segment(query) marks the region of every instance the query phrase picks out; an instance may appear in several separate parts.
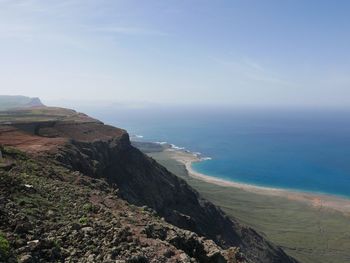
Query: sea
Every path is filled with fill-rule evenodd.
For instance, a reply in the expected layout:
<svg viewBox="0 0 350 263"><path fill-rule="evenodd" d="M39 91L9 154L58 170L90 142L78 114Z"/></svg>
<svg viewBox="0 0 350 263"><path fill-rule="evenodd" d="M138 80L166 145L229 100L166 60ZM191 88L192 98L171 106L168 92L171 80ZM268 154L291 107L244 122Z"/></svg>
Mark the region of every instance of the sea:
<svg viewBox="0 0 350 263"><path fill-rule="evenodd" d="M260 108L170 107L122 108L110 106L102 108L84 107L83 111L109 124L127 129L132 139L137 140L172 144L175 149L189 151L201 155L203 161L193 164L193 169L201 173L214 177L236 182L261 186L316 193L327 194L350 198L350 111L346 110L304 109L269 108L269 109Z"/></svg>

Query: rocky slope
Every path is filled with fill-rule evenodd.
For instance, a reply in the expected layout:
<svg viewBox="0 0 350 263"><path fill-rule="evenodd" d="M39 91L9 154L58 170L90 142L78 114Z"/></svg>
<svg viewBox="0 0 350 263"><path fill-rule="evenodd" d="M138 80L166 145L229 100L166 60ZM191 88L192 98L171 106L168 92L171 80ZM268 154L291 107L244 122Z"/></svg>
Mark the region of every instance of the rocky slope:
<svg viewBox="0 0 350 263"><path fill-rule="evenodd" d="M110 187L105 181L85 176L78 172L73 172L44 158L33 158L9 148L2 148L3 164L0 170L0 192L1 196L0 209L0 262L240 262L242 258L235 247L225 250L216 245L213 241L203 238L192 232L181 229L167 223L148 207L136 207L121 199L118 195L118 189Z"/></svg>
<svg viewBox="0 0 350 263"><path fill-rule="evenodd" d="M114 219L121 221L120 211L124 213L126 221L131 219L130 228L139 230L131 235L151 239L156 248L159 241L174 247L173 258L185 263L185 256L199 262L224 262L239 255L233 247L240 248L247 262L296 262L278 248L252 229L242 225L233 219L229 219L220 209L203 199L190 187L185 182L169 172L163 167L142 153L131 145L126 131L112 127L73 111L46 108L40 112L41 119L33 117L33 113L22 112L14 122L9 116L0 118L3 124L0 130L0 144L23 150L31 158L44 165L40 171L46 171L44 178L55 181L56 187L67 190L72 187L71 197L67 192L67 202L62 204L62 198L55 201L62 207L66 207L67 223L84 217L81 205L88 200L93 205L91 226L73 226L79 230L73 230L72 226L65 228L65 232L50 234L49 240L58 236L64 237L63 243L67 241L67 235L84 232L87 228L92 240L97 239L95 243L99 241L99 236L105 236L106 231L99 235L94 229L99 225L94 220L106 224L104 231L112 227L108 222ZM100 247L93 254L87 245L80 246L79 257L84 256L86 260L90 259L94 262L104 262L102 256L110 254L111 240L119 230L114 231L103 240L107 250ZM132 255L125 256L123 251L137 251L141 256L140 261L129 262L146 262L159 259L155 262L171 262L169 258L162 258L156 251L142 254L137 247L130 250L118 249L117 258L131 260ZM74 242L80 242L85 239L77 239L73 235L72 240L73 244L64 249L60 259L74 257L68 248L75 247ZM99 205L112 198L116 203L107 208L107 212L100 210ZM103 191L90 182L97 182L105 191L98 197L91 195L95 191ZM140 207L147 205L146 213L138 208L129 209L130 204ZM67 183L67 178L71 178L69 182L80 182L81 177L85 183L76 185ZM14 227L3 230L11 237ZM79 210L69 205L69 201L78 204ZM81 203L76 202L80 197L89 198ZM154 219L156 215L163 217L165 221ZM65 170L63 175L56 172ZM145 221L152 222L146 226ZM175 252L176 248L183 253ZM8 173L13 172L15 168L11 169ZM127 208L117 210L122 206ZM46 218L38 220L45 222ZM42 235L37 234L36 239ZM138 247L143 247L136 242ZM187 240L184 245L183 239ZM105 213L110 214L109 218ZM118 190L118 195L114 194Z"/></svg>

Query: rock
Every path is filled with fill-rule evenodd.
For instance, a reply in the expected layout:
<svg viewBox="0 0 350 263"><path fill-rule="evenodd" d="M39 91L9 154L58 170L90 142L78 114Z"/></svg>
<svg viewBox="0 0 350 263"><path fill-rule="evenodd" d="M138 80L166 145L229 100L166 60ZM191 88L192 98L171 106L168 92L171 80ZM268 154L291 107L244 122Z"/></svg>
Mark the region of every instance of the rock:
<svg viewBox="0 0 350 263"><path fill-rule="evenodd" d="M19 262L22 263L31 263L32 261L32 256L29 254L25 254L27 255L24 255L19 258Z"/></svg>
<svg viewBox="0 0 350 263"><path fill-rule="evenodd" d="M31 229L32 231L32 226L29 222L25 222L23 223L18 223L15 228L14 232L19 234L23 234L28 233Z"/></svg>
<svg viewBox="0 0 350 263"><path fill-rule="evenodd" d="M77 223L72 223L71 228L73 230L79 230L81 227L81 225Z"/></svg>
<svg viewBox="0 0 350 263"><path fill-rule="evenodd" d="M87 259L87 262L95 262L95 255L94 254L90 254Z"/></svg>
<svg viewBox="0 0 350 263"><path fill-rule="evenodd" d="M31 240L33 241L28 241L27 244L28 246L32 251L39 247L39 240Z"/></svg>
<svg viewBox="0 0 350 263"><path fill-rule="evenodd" d="M91 227L85 227L81 228L81 231L85 233L89 233L93 231L93 228Z"/></svg>
<svg viewBox="0 0 350 263"><path fill-rule="evenodd" d="M163 257L170 258L175 255L174 251L173 251L169 249L165 251L163 255L165 256Z"/></svg>
<svg viewBox="0 0 350 263"><path fill-rule="evenodd" d="M133 256L125 262L130 263L147 263L149 262L147 258L143 255L137 255Z"/></svg>
<svg viewBox="0 0 350 263"><path fill-rule="evenodd" d="M182 253L182 255L181 253L179 257L181 261L182 262L186 263L191 261L190 260L190 259L186 253Z"/></svg>
<svg viewBox="0 0 350 263"><path fill-rule="evenodd" d="M70 253L71 256L75 256L77 254L77 250L75 249L73 249Z"/></svg>
<svg viewBox="0 0 350 263"><path fill-rule="evenodd" d="M49 218L54 216L55 215L54 211L50 210L48 210L48 212L46 214L47 218L48 216Z"/></svg>
<svg viewBox="0 0 350 263"><path fill-rule="evenodd" d="M51 253L50 257L52 258L56 258L57 259L61 257L61 252L60 248L56 247L53 247L50 252Z"/></svg>
<svg viewBox="0 0 350 263"><path fill-rule="evenodd" d="M19 248L20 247L22 247L26 245L26 240L21 238L17 238L15 242L15 246Z"/></svg>

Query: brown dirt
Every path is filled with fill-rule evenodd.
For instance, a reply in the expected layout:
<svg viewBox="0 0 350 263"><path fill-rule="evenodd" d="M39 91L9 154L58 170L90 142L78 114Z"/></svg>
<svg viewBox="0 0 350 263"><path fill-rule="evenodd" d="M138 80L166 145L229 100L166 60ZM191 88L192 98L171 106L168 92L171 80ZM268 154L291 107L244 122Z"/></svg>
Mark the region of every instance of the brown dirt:
<svg viewBox="0 0 350 263"><path fill-rule="evenodd" d="M29 153L37 153L44 152L53 151L57 150L60 145L64 145L68 140L65 138L48 138L32 135L16 128L11 126L0 126L0 145L9 146L14 147L22 151Z"/></svg>

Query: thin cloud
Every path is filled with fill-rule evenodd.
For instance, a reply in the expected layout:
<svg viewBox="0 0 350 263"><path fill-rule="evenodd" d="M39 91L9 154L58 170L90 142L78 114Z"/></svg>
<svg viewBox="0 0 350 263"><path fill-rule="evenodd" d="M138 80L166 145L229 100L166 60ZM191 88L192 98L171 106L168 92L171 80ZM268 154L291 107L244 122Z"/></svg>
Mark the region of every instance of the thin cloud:
<svg viewBox="0 0 350 263"><path fill-rule="evenodd" d="M294 85L288 81L285 80L272 71L254 60L246 58L242 59L232 60L226 60L221 58L215 57L210 57L210 59L223 66L233 72L236 78L242 79L246 82L262 82L279 85L285 86L294 87Z"/></svg>
<svg viewBox="0 0 350 263"><path fill-rule="evenodd" d="M253 69L260 71L264 71L264 67L262 66L257 62L253 60L246 58L243 62L248 66L252 68Z"/></svg>
<svg viewBox="0 0 350 263"><path fill-rule="evenodd" d="M26 11L27 13L34 12L45 12L48 10L41 2L34 0L0 0L0 4L2 9L16 10L18 11L23 10L21 11Z"/></svg>
<svg viewBox="0 0 350 263"><path fill-rule="evenodd" d="M101 32L115 34L138 35L145 36L168 36L169 34L164 32L152 29L143 28L139 27L117 26L106 26L104 27L100 27L90 28L89 27L90 31L97 32Z"/></svg>
<svg viewBox="0 0 350 263"><path fill-rule="evenodd" d="M0 38L3 39L15 38L17 39L28 40L32 39L35 33L35 29L32 26L28 25L9 25L3 24L1 25L0 26Z"/></svg>

